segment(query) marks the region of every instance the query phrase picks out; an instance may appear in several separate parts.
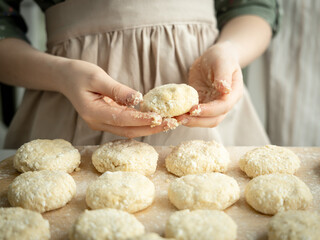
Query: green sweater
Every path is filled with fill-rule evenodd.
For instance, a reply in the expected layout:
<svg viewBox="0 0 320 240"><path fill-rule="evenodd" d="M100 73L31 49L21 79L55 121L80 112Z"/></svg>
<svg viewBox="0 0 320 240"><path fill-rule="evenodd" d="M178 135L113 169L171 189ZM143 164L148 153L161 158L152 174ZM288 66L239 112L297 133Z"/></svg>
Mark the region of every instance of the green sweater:
<svg viewBox="0 0 320 240"><path fill-rule="evenodd" d="M256 15L265 19L270 25L273 31L274 36L278 30L279 24L279 7L276 0L215 0L215 13L217 18L219 30L231 19L241 15ZM26 35L27 27L23 19L19 13L20 4L23 0L0 0L0 39L9 38L19 38L27 41ZM35 1L43 11L56 4L65 1L63 0L35 0Z"/></svg>

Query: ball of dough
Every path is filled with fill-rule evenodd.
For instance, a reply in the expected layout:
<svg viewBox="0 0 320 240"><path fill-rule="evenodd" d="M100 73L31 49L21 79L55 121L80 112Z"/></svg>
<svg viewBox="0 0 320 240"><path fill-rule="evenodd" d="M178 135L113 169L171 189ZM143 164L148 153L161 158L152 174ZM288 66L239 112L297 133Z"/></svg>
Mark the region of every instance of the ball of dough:
<svg viewBox="0 0 320 240"><path fill-rule="evenodd" d="M155 88L149 91L143 98L143 100L140 105L141 111L146 112L154 112L158 113L161 117L172 117L180 115L189 112L191 108L199 103L199 99L198 92L192 87L188 85L184 84L167 84Z"/></svg>
<svg viewBox="0 0 320 240"><path fill-rule="evenodd" d="M165 162L166 167L168 171L178 176L182 176L190 174L194 174L212 172L226 172L230 160L228 151L224 147L224 146L214 141L192 140L190 141L186 141L181 143L173 149L171 153L166 157Z"/></svg>
<svg viewBox="0 0 320 240"><path fill-rule="evenodd" d="M271 174L267 175L262 175L255 178L250 181L247 185L245 191L245 197L248 204L256 210L262 213L271 215L275 214L280 211L293 210L306 209L312 202L313 197L309 189L306 184L297 177L293 175L287 174Z"/></svg>
<svg viewBox="0 0 320 240"><path fill-rule="evenodd" d="M89 185L87 189L86 196L86 200L87 204L91 209L110 208L114 208L126 211L132 213L139 211L151 205L153 201L155 193L155 188L153 183L145 176L135 172L122 172L106 172L102 175L95 181Z"/></svg>
<svg viewBox="0 0 320 240"><path fill-rule="evenodd" d="M240 190L239 186L237 182L234 178L228 176L220 173L205 173L207 174L189 175L178 178L171 182L168 191L168 196L171 203L181 210L184 209L188 209L192 210L197 209L204 209L223 210L230 206L237 201L240 197Z"/></svg>
<svg viewBox="0 0 320 240"><path fill-rule="evenodd" d="M170 239L166 238L163 238L158 235L159 234L153 233L145 233L145 234L138 236L126 239L129 240L175 240L171 238Z"/></svg>
<svg viewBox="0 0 320 240"><path fill-rule="evenodd" d="M297 210L289 210L291 211L281 212L276 214L270 221L268 225L268 240L300 240L304 239L313 240L318 240L320 235L320 216L317 212L313 212Z"/></svg>
<svg viewBox="0 0 320 240"><path fill-rule="evenodd" d="M14 157L13 162L15 169L21 172L33 171L46 170L61 170L70 173L74 171L80 164L80 155L79 151L75 148L68 142L62 139L49 140L43 139L37 139L24 144L18 149Z"/></svg>
<svg viewBox="0 0 320 240"><path fill-rule="evenodd" d="M137 140L129 139L127 140L118 140L111 142L109 142L101 146L96 150L94 152L92 156L92 162L94 166L99 172L114 171L131 171L138 172L144 175L150 175L154 173L156 169L157 165L158 158L158 154L154 148L148 144L136 141Z"/></svg>
<svg viewBox="0 0 320 240"><path fill-rule="evenodd" d="M190 212L189 210L182 210L174 213L170 216L166 224L165 233L165 237L170 237L181 240L235 240L237 235L237 226L235 222L227 214L222 211L214 210L195 210Z"/></svg>
<svg viewBox="0 0 320 240"><path fill-rule="evenodd" d="M48 220L43 219L42 215L39 213L18 207L16 208L0 208L0 239L3 240L15 239L24 240L46 240L50 239L50 229Z"/></svg>
<svg viewBox="0 0 320 240"><path fill-rule="evenodd" d="M8 188L8 197L9 203L13 206L19 206L23 208L29 209L40 212L40 213L56 209L64 206L72 199L76 192L76 184L73 178L68 174L62 171L41 170L43 171L27 172L22 174L15 178Z"/></svg>
<svg viewBox="0 0 320 240"><path fill-rule="evenodd" d="M143 225L135 218L135 216L123 211L114 209L107 209L102 209L89 211L87 210L79 216L69 232L69 239L72 240L126 240L127 238L136 236L144 234L145 230Z"/></svg>
<svg viewBox="0 0 320 240"><path fill-rule="evenodd" d="M300 165L300 161L298 157L295 153L290 150L286 148L272 145L267 145L265 146L256 148L248 152L240 159L239 163L240 169L246 173L250 177L255 177L261 175L275 173L282 173L293 174L299 169Z"/></svg>

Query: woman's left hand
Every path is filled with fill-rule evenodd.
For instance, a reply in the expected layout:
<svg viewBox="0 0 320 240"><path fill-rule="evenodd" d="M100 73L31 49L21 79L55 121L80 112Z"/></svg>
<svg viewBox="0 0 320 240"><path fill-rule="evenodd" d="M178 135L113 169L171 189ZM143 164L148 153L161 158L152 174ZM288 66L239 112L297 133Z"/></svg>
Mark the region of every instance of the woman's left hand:
<svg viewBox="0 0 320 240"><path fill-rule="evenodd" d="M211 47L200 57L194 62L190 69L189 74L188 84L193 87L198 91L200 104L193 107L192 108L189 113L177 117L177 120L184 125L190 127L216 127L224 119L226 115L239 100L242 96L243 92L243 84L242 73L235 47L229 42L215 44Z"/></svg>

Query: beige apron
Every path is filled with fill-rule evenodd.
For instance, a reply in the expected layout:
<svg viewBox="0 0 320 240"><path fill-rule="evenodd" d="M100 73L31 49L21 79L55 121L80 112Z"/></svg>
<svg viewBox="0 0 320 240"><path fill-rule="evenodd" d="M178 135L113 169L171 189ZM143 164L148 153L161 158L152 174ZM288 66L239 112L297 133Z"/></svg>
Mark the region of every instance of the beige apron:
<svg viewBox="0 0 320 240"><path fill-rule="evenodd" d="M93 0L68 0L49 8L46 12L46 19L48 39L48 52L54 55L83 60L96 64L102 68L114 79L134 89L144 93L157 86L169 83L183 83L187 81L188 70L194 60L213 44L218 34L214 12L214 4L212 0ZM27 90L21 105L8 132L5 147L10 148L16 148L28 141L39 138L63 138L75 145L94 145L121 138L107 132L92 131L77 113L69 101L61 94L54 92ZM155 145L175 145L184 140L199 139L209 140L214 139L226 145L260 145L268 143L268 139L245 90L244 97L227 116L225 120L217 128L190 128L181 126L172 131L136 139Z"/></svg>

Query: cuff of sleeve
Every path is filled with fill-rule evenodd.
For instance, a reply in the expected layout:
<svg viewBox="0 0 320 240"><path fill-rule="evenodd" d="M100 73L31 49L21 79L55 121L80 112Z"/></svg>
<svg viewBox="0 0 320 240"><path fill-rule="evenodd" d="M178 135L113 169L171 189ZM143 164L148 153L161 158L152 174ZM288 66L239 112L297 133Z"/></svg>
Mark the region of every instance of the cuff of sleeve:
<svg viewBox="0 0 320 240"><path fill-rule="evenodd" d="M0 18L0 40L8 38L17 38L25 41L29 43L30 43L24 32L14 24L11 23L6 20Z"/></svg>
<svg viewBox="0 0 320 240"><path fill-rule="evenodd" d="M220 30L229 20L230 20L236 17L244 15L254 15L259 16L267 21L272 29L273 37L275 36L279 29L280 21L280 9L278 5L278 3L276 3L276 11L273 9L264 6L254 5L250 6L246 6L242 8L232 9L230 9L226 12L222 14L218 15L218 26Z"/></svg>

